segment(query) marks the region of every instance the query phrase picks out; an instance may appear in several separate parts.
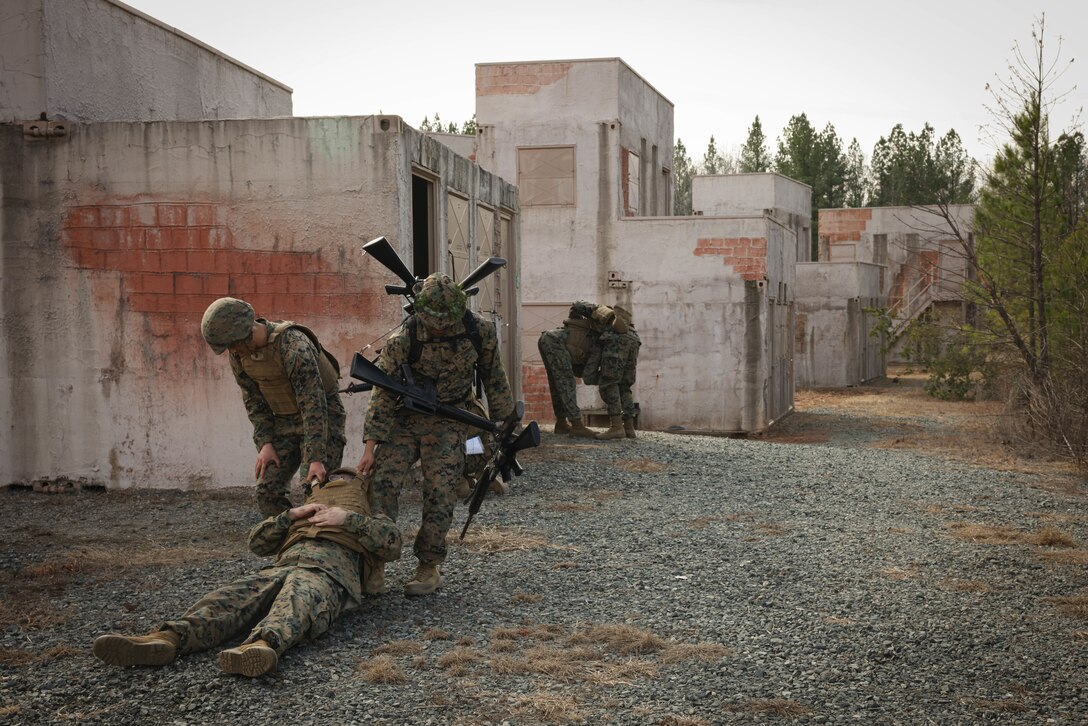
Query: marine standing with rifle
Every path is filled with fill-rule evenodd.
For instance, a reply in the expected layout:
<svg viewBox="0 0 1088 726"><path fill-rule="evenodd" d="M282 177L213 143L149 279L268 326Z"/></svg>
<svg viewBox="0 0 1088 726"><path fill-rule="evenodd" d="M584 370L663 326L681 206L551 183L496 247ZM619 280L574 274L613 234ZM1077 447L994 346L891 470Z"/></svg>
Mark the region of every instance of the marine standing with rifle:
<svg viewBox="0 0 1088 726"><path fill-rule="evenodd" d="M258 451L255 466L258 508L265 517L274 516L292 507L287 494L296 470L303 474L308 487L312 481L325 482L328 471L339 468L346 442L345 429L346 413L338 392L339 364L323 349L310 329L289 321L270 322L256 317L253 307L244 301L228 297L216 300L207 308L201 323L201 334L217 356L228 349L231 369L240 388L247 413L254 429L253 439Z"/></svg>
<svg viewBox="0 0 1088 726"><path fill-rule="evenodd" d="M357 467L361 476L373 472L372 501L375 513L384 513L396 522L399 511L399 495L407 471L418 458L422 471L422 520L413 548L418 564L414 578L405 585L406 596L431 594L443 584L440 567L447 554L446 536L450 528L457 499L455 491L464 468L467 424L414 412L400 405L396 394L381 388L373 389L364 426L365 451ZM491 420L505 419L515 407L510 387L499 353L495 325L468 310L466 293L447 275L436 272L425 279L414 294L414 313L383 348L376 365L389 376L409 378L413 386L429 379L435 386L438 402L464 409L473 407L475 375L479 375ZM376 568L365 589L372 593L384 590L381 570Z"/></svg>

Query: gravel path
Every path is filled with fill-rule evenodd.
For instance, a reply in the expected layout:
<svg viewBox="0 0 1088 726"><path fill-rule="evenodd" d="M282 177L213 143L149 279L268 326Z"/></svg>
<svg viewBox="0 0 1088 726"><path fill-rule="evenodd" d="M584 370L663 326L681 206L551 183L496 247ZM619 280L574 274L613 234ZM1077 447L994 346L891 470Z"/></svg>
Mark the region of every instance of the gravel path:
<svg viewBox="0 0 1088 726"><path fill-rule="evenodd" d="M203 592L258 565L244 549L244 532L258 518L243 489L195 493L152 491L56 494L0 492L11 533L0 555L0 722L162 723L596 724L841 723L1083 723L1088 721L1088 693L1082 665L1088 652L1088 621L1061 612L1061 604L1088 616L1088 601L1047 599L1087 593L1088 521L1082 496L1034 487L1036 479L854 445L801 445L644 433L635 441L587 443L546 435L543 447L523 458L528 470L508 497L487 500L464 545L453 546L446 570L448 585L435 596L409 601L397 591L415 568L410 554L389 569L394 591L345 616L324 638L289 652L273 674L252 681L219 673L213 650L160 669L106 667L88 654L92 638L109 631L145 632L165 616L181 612ZM418 497L407 497L400 524L408 531L418 519Z"/></svg>

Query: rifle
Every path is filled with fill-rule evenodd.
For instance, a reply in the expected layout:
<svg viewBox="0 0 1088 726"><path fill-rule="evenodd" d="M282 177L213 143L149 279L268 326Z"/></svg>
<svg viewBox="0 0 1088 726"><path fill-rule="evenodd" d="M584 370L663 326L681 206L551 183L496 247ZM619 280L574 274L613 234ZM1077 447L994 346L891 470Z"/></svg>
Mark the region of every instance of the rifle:
<svg viewBox="0 0 1088 726"><path fill-rule="evenodd" d="M403 285L385 285L386 294L404 296L407 301L403 309L410 315L414 309L415 287L424 281L412 273L400 258L385 236L376 238L362 246L363 251L370 255L402 280ZM505 259L497 257L489 257L468 274L459 284L467 296L473 296L479 292L479 288L471 287L507 264Z"/></svg>
<svg viewBox="0 0 1088 726"><path fill-rule="evenodd" d="M403 383L388 375L375 364L359 353L355 353L352 360L350 372L351 377L397 394L406 408L422 414L451 419L497 435L499 443L498 450L483 472L466 502L469 506L469 514L460 536L462 540L472 519L478 512L495 476L501 473L505 480L514 475L520 476L524 470L516 459L517 452L540 445L540 431L536 421L531 421L515 438L514 431L524 415L524 402L516 402L514 409L501 426L491 420L453 406L439 402L433 382L418 384L411 380Z"/></svg>
<svg viewBox="0 0 1088 726"><path fill-rule="evenodd" d="M514 475L519 476L525 471L516 458L517 452L540 445L540 431L536 421L532 421L515 437L514 432L524 414L524 402L518 401L510 415L506 418L497 434L499 445L498 450L482 472L472 492L465 502L468 506L468 514L458 540L463 540L474 515L478 512L495 476L501 474L504 480L509 480Z"/></svg>

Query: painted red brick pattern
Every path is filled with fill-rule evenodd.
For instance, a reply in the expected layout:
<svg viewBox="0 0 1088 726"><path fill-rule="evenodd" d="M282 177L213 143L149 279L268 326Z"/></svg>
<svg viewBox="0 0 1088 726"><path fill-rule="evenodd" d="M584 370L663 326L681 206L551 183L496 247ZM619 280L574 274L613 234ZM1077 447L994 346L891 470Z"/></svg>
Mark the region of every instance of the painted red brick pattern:
<svg viewBox="0 0 1088 726"><path fill-rule="evenodd" d="M538 93L543 87L552 85L566 77L571 67L570 63L550 62L484 66L476 67L476 96L514 94L521 95Z"/></svg>
<svg viewBox="0 0 1088 726"><path fill-rule="evenodd" d="M741 237L737 238L699 238L693 253L699 257L720 257L724 265L729 266L745 280L758 280L766 278L766 238L758 237Z"/></svg>
<svg viewBox="0 0 1088 726"><path fill-rule="evenodd" d="M165 319L154 322L153 331L182 325L187 336L192 334L201 315L212 300L227 295L245 298L262 314L274 319L286 317L307 320L314 316L347 316L364 319L379 311L381 291L365 290L357 272L342 273L315 253L238 248L226 223L226 210L217 204L167 201L77 206L68 210L61 233L72 265L93 275L101 272L103 281L120 273L120 297L130 310Z"/></svg>
<svg viewBox="0 0 1088 726"><path fill-rule="evenodd" d="M861 240L861 235L872 218L872 209L821 209L818 213L818 234L821 239L825 239L831 244L842 242L856 242Z"/></svg>
<svg viewBox="0 0 1088 726"><path fill-rule="evenodd" d="M543 365L522 363L522 384L523 398L525 405L525 416L524 420L553 421L554 417L551 401L546 372Z"/></svg>

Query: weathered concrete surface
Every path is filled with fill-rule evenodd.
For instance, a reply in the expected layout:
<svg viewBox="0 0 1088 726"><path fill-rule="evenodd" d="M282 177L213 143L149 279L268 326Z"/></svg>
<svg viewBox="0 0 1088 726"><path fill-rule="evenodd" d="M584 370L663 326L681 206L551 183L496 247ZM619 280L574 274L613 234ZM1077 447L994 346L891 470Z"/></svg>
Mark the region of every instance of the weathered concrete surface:
<svg viewBox="0 0 1088 726"><path fill-rule="evenodd" d="M810 261L811 254L810 236L811 214L811 188L807 185L776 173L750 173L725 175L695 176L692 180L692 204L694 214L712 216L768 215L778 223L791 230L798 241L796 256L798 262Z"/></svg>
<svg viewBox="0 0 1088 726"><path fill-rule="evenodd" d="M524 175L525 150L570 149L572 163L552 177L557 203L533 204L532 192L522 185L522 299L525 305L522 348L527 407L535 417L552 418L543 371L535 354L536 333L559 325L571 301L581 298L632 308L642 341L635 396L641 407L641 427L725 432L762 430L791 409L793 385L791 364L793 268L799 243L788 218L796 206L807 220L809 188L776 176L752 194L753 203L728 217L718 213L681 218L671 216L672 104L621 60L611 59L477 65L478 161L508 179ZM584 388L578 401L592 409L601 405L594 389ZM724 209L725 201L706 193L707 209Z"/></svg>
<svg viewBox="0 0 1088 726"><path fill-rule="evenodd" d="M882 287L885 268L870 263L840 262L798 263L796 272L795 293L797 324L797 339L794 353L797 387L836 387L853 386L883 375L885 370L885 356L881 350L882 341L870 335L877 317L865 310L886 307L886 293Z"/></svg>
<svg viewBox="0 0 1088 726"><path fill-rule="evenodd" d="M359 251L362 243L384 234L412 265L412 173L420 169L435 181L435 240L446 239L446 190L460 193L475 207L516 218L516 190L391 116L234 121L73 124L67 137L46 139L25 137L20 126L0 124L0 222L2 289L0 296L0 413L9 424L0 431L0 483L64 477L118 486L197 487L248 483L254 454L249 425L225 358L214 356L199 336L199 320L208 303L224 294L246 298L266 317L294 319L308 323L346 367L352 352L378 340L403 317L398 300L383 294L393 275ZM349 463L359 456L365 395L348 399ZM516 266L507 272L506 305L516 310ZM516 314L501 318L507 340L516 340ZM435 260L445 270L445 245L438 243ZM477 239L474 235L469 260L475 264Z"/></svg>
<svg viewBox="0 0 1088 726"><path fill-rule="evenodd" d="M45 112L48 117L73 121L138 120L175 120L257 118L291 115L291 88L116 0L5 0L0 11L0 121L30 120Z"/></svg>

